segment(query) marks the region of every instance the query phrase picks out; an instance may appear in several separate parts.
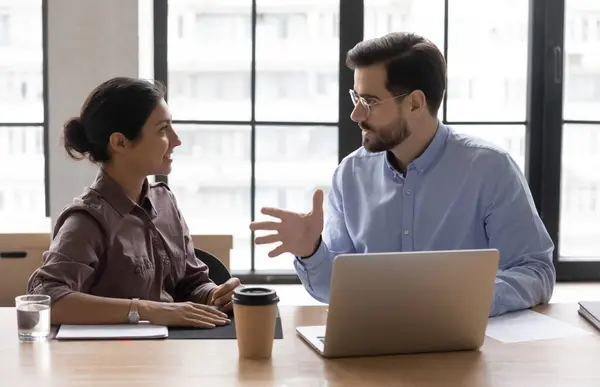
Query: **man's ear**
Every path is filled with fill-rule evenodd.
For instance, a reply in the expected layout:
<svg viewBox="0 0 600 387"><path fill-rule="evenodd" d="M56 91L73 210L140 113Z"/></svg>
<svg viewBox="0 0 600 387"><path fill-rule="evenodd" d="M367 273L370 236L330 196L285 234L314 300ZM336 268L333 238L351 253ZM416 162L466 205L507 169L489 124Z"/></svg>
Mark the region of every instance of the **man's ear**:
<svg viewBox="0 0 600 387"><path fill-rule="evenodd" d="M414 115L419 115L423 113L427 108L427 102L426 98L424 94L421 90L414 90L408 97L409 100L407 101L409 105L409 112Z"/></svg>
<svg viewBox="0 0 600 387"><path fill-rule="evenodd" d="M109 138L109 146L113 152L117 153L121 153L125 151L127 149L129 142L128 140L122 133L118 132L113 132Z"/></svg>

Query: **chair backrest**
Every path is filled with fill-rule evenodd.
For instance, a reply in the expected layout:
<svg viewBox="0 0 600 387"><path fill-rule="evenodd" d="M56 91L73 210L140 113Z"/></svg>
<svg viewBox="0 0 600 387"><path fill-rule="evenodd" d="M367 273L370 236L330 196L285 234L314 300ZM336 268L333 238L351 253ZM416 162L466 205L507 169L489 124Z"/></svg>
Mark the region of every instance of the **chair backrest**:
<svg viewBox="0 0 600 387"><path fill-rule="evenodd" d="M218 258L211 254L205 251L195 248L195 253L196 257L207 265L209 270L209 277L215 284L220 285L224 283L231 278L231 274L227 268Z"/></svg>
<svg viewBox="0 0 600 387"><path fill-rule="evenodd" d="M193 242L193 246L201 248L204 251L216 256L222 264L230 270L230 254L233 247L233 236L224 234L192 234L191 237Z"/></svg>

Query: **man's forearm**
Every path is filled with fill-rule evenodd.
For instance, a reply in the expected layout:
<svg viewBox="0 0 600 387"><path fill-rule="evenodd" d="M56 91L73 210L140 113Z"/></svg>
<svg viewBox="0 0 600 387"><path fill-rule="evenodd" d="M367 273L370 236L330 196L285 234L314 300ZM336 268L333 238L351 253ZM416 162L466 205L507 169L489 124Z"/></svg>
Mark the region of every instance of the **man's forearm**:
<svg viewBox="0 0 600 387"><path fill-rule="evenodd" d="M114 298L100 297L78 292L73 292L63 297L54 303L51 309L51 321L53 325L66 324L80 325L91 324L121 324L128 323L128 316L131 306L132 300ZM141 320L147 320L146 306L153 302L140 300L138 304L138 309Z"/></svg>
<svg viewBox="0 0 600 387"><path fill-rule="evenodd" d="M489 316L495 316L513 311L532 307L539 304L548 302L551 298L554 285L554 278L553 273L546 265L535 264L510 269L499 273L496 278L494 301Z"/></svg>

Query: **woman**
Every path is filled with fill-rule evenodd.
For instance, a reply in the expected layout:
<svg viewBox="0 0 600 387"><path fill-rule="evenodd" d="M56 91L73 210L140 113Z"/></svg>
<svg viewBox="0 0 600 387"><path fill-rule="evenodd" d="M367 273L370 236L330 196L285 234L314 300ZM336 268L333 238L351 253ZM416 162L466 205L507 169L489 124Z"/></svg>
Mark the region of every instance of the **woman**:
<svg viewBox="0 0 600 387"><path fill-rule="evenodd" d="M160 85L137 79L119 77L99 85L88 97L81 110L80 117L71 119L64 125L64 146L69 156L79 160L86 156L100 167L96 179L88 189L61 213L57 220L50 249L44 254L42 266L32 274L27 288L30 294L48 294L52 300L51 320L53 324L115 324L147 320L156 325L210 327L227 324L233 291L240 283L235 277L218 287L209 279L207 266L196 258L188 228L177 206L174 195L164 183L148 184L147 175L168 175L171 170L173 150L181 143L172 126L168 107L164 99L165 91Z"/></svg>

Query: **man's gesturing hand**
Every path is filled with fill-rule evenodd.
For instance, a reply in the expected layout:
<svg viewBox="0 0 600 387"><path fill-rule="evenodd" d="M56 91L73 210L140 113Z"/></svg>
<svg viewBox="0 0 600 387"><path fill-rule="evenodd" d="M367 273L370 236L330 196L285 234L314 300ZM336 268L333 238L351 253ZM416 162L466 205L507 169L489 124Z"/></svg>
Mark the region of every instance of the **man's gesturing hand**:
<svg viewBox="0 0 600 387"><path fill-rule="evenodd" d="M261 209L261 213L278 219L278 221L266 221L252 222L249 228L253 231L276 231L274 233L254 238L257 245L276 243L280 244L268 253L269 257L276 257L286 252L290 253L296 256L309 256L313 254L320 240L320 236L323 230L324 223L323 204L324 194L322 190L316 190L313 196L313 206L311 212L304 214L292 212L280 209L267 207Z"/></svg>

